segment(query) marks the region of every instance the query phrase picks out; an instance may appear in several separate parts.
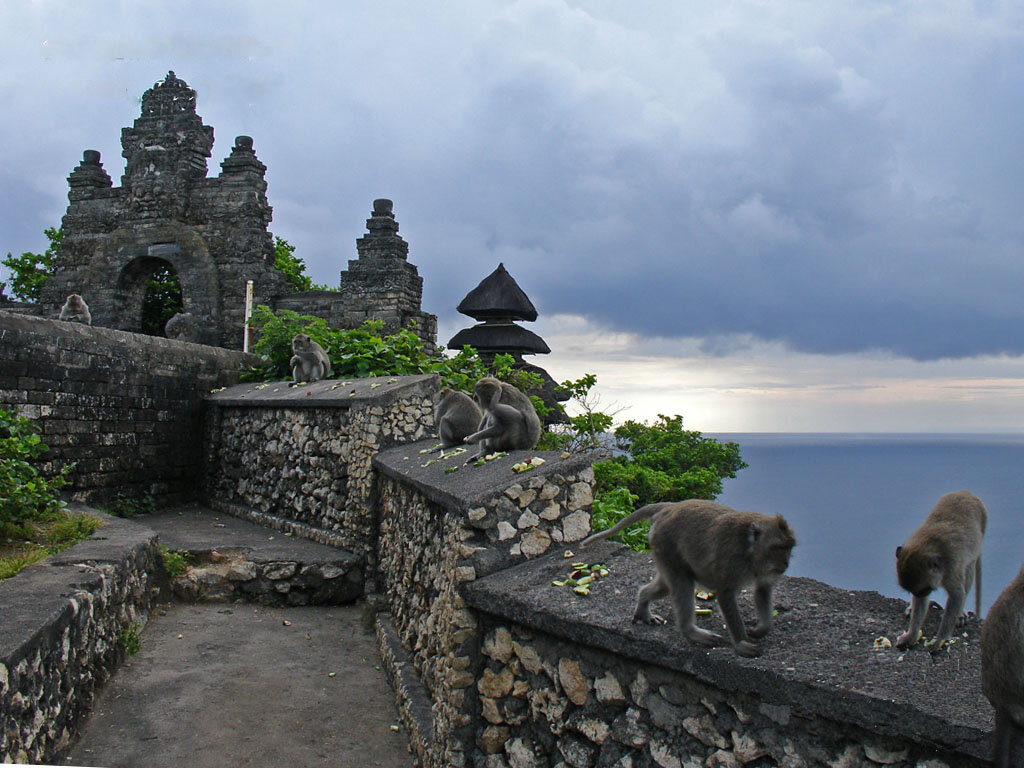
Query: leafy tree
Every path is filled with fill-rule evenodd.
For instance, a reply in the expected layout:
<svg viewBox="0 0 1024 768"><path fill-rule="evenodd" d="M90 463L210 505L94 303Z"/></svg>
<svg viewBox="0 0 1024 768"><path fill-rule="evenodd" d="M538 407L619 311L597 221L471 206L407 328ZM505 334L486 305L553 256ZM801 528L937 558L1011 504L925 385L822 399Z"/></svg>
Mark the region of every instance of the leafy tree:
<svg viewBox="0 0 1024 768"><path fill-rule="evenodd" d="M56 252L64 237L63 228L50 228L43 230L49 241L49 246L43 254L25 252L16 257L9 253L0 262L11 270L10 286L13 295L23 301L33 302L38 301L42 288L48 277L52 274L56 264Z"/></svg>
<svg viewBox="0 0 1024 768"><path fill-rule="evenodd" d="M8 411L0 409L0 530L32 521L51 518L63 508L63 504L59 499L57 493L60 488L68 484L67 474L71 471L72 465L65 466L60 474L48 479L43 476L32 463L49 449L38 436L39 428L26 419Z"/></svg>
<svg viewBox="0 0 1024 768"><path fill-rule="evenodd" d="M148 282L143 298L142 309L142 333L154 336L165 336L164 328L167 321L174 315L183 311L183 300L179 278L176 271L169 265L158 267Z"/></svg>
<svg viewBox="0 0 1024 768"><path fill-rule="evenodd" d="M737 471L748 465L740 458L740 445L732 442L722 443L714 439L703 437L700 432L683 430L682 416L660 416L652 425L628 420L615 431L615 444L621 454L594 465L595 479L595 509L600 511L594 514L594 530L604 530L641 505L662 501L679 501L692 498L713 499L721 492L723 479L735 477ZM646 531L650 524L644 522L621 533L620 538L634 547L641 542L646 547Z"/></svg>
<svg viewBox="0 0 1024 768"><path fill-rule="evenodd" d="M294 255L296 248L281 237L275 235L274 254L274 266L278 271L282 272L297 292L312 290L312 279L305 275L305 264L303 259Z"/></svg>

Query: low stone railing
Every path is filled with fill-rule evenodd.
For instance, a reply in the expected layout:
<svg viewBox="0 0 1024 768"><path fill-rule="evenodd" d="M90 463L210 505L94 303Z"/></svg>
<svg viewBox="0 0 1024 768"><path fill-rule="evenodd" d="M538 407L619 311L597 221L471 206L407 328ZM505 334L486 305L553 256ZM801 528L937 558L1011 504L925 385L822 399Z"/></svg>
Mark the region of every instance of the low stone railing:
<svg viewBox="0 0 1024 768"><path fill-rule="evenodd" d="M318 541L351 553L351 573L365 579L370 591L374 591L377 522L371 461L379 450L422 438L433 430L433 396L439 388L437 375L323 381L299 386L286 382L239 385L211 394L207 401L204 452L204 471L200 495L205 504L216 510Z"/></svg>
<svg viewBox="0 0 1024 768"><path fill-rule="evenodd" d="M373 462L379 474L377 497L380 511L379 572L384 608L391 614L381 618L380 640L395 688L403 693L398 703L413 737L413 746L424 766L469 766L477 719L475 667L479 666L480 636L476 614L468 608L459 589L465 585L584 537L589 531L593 476L589 458L577 456L563 459L557 453L519 451L477 467L464 464L469 452L441 460L438 453L421 453L437 443L428 440L383 451ZM546 464L522 474L513 474L512 465L535 455L546 459ZM410 683L409 667L413 667L426 692ZM432 711L430 722L423 722L422 712Z"/></svg>
<svg viewBox="0 0 1024 768"><path fill-rule="evenodd" d="M979 623L972 619L951 649L933 658L922 646L902 653L879 639L894 640L905 625L904 602L873 593L840 590L806 578L784 578L775 592L778 615L757 659L739 658L729 645L706 650L682 639L674 626L631 624L637 590L653 576L652 557L606 541L581 550L577 543L589 530L592 471L586 458L540 454L550 461L523 476L510 473L511 464L533 454L521 452L478 468L462 466L463 456L436 462L437 454L419 453L432 443L425 442L384 451L373 463L380 474L380 571L386 614L378 617L378 641L422 765L503 768L660 766L666 768L808 767L849 768L975 768L986 764L994 718L980 687ZM565 579L578 561L605 565L609 573L593 583L587 596L551 583ZM722 631L718 609L698 622ZM740 607L752 618L751 598L744 595ZM934 630L940 611L934 609L926 629Z"/></svg>
<svg viewBox="0 0 1024 768"><path fill-rule="evenodd" d="M90 513L105 520L105 526L92 538L0 582L0 763L52 763L71 743L79 720L89 712L99 685L105 682L124 658L126 645L147 623L150 610L158 594L157 580L163 569L154 532L135 522L113 518L89 509Z"/></svg>

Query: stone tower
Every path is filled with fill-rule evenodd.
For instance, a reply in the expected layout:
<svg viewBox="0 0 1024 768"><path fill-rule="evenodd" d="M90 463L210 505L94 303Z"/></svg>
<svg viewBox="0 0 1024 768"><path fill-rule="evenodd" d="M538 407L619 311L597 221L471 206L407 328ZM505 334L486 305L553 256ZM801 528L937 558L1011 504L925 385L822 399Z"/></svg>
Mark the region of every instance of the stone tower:
<svg viewBox="0 0 1024 768"><path fill-rule="evenodd" d="M196 92L171 72L143 94L140 118L122 132L121 140L126 166L120 187L114 187L95 150L85 150L82 162L69 175L69 206L63 220L64 238L57 254L56 271L45 284L40 303L43 313L55 318L68 293L80 293L89 305L94 324L131 331L141 330L142 302L147 284L157 267L170 266L176 271L181 285L184 310L197 318L204 343L232 348L241 347L246 281L253 280L255 303L272 306L292 289L282 274L274 269L273 239L267 228L273 213L266 196L265 166L256 158L251 137L239 136L218 177L207 178L207 162L214 142L213 131L196 112Z"/></svg>
<svg viewBox="0 0 1024 768"><path fill-rule="evenodd" d="M368 319L378 319L384 322L386 331L393 332L401 328L414 328L429 351L433 351L436 334L436 316L421 311L422 281L415 266L407 261L409 245L398 233L399 226L393 212L392 200L378 199L373 202L371 217L366 222L368 233L356 241L358 259L348 261L348 270L341 273L341 290L348 316L358 322Z"/></svg>

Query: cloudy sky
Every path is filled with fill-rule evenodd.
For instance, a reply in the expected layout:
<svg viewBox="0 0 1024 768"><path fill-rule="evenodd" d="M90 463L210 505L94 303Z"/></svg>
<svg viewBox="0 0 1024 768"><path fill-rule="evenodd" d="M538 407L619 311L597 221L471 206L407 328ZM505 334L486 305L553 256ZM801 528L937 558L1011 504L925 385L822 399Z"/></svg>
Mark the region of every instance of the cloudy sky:
<svg viewBox="0 0 1024 768"><path fill-rule="evenodd" d="M0 229L2 252L45 249L44 228L58 223L67 203L66 177L86 148L97 149L116 184L123 170L119 130L135 121L142 93L171 69L198 91L198 112L216 132L210 173L216 173L236 134L250 134L267 171L274 232L293 243L315 281L337 284L376 197L389 197L425 285L423 308L438 315L441 343L472 321L453 311L461 298L502 261L542 314L535 326L554 351L535 360L559 379L595 372L602 403L627 419L682 412L689 427L706 431L929 431L1024 430L1024 11L1018 3L942 0L730 1L452 0L442 3L208 2L5 1L0 6L0 95L3 99Z"/></svg>

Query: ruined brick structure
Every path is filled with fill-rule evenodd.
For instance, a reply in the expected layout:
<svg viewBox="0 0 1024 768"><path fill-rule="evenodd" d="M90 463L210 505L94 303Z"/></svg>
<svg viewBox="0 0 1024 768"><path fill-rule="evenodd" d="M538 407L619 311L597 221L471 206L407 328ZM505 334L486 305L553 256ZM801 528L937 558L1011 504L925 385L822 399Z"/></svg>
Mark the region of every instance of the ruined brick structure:
<svg viewBox="0 0 1024 768"><path fill-rule="evenodd" d="M279 301L277 306L323 317L334 327L349 328L357 327L367 320L381 320L387 334L403 328L413 330L422 340L426 351L431 352L435 349L437 316L421 311L422 280L416 267L408 261L408 244L398 233L399 225L394 215L392 200L378 199L373 202L371 217L366 222L368 233L356 241L358 259L348 261L349 270L341 271L339 291L312 291L295 294Z"/></svg>
<svg viewBox="0 0 1024 768"><path fill-rule="evenodd" d="M246 280L253 280L256 303L272 304L291 289L283 275L273 268L273 240L267 229L272 213L266 197L265 166L256 158L251 137L239 136L218 178L207 178L207 162L214 142L213 131L196 113L196 93L171 72L143 94L141 115L131 128L123 128L121 140L126 166L120 187L114 187L95 150L87 150L80 165L69 175L69 207L63 220L64 236L55 273L47 282L40 301L44 314L55 317L68 293L80 293L89 305L95 325L133 331L141 331L143 294L156 268L169 264L179 276L185 310L198 318L204 343L232 348L241 347Z"/></svg>
<svg viewBox="0 0 1024 768"><path fill-rule="evenodd" d="M406 259L408 246L398 235L390 201L380 201L368 223L370 233L357 242L359 258L342 277L341 291L294 295L292 286L274 266L274 242L268 226L273 214L266 195L265 165L256 157L251 137L239 136L218 177L207 177L207 163L214 142L213 131L196 112L196 92L171 72L143 94L141 114L132 127L123 129L121 139L126 166L120 187L114 187L95 150L86 150L78 167L68 176L70 202L63 223L64 238L57 254L56 270L43 289L39 309L45 316L56 317L68 293L80 293L89 305L95 325L131 331L142 330L142 304L148 282L159 267L172 267L181 283L184 310L197 318L202 343L236 349L241 347L246 281L254 281L254 302L324 316L333 325L354 326L366 319L381 319L389 332L415 324L428 349L435 348L436 318L420 311L422 280Z"/></svg>

